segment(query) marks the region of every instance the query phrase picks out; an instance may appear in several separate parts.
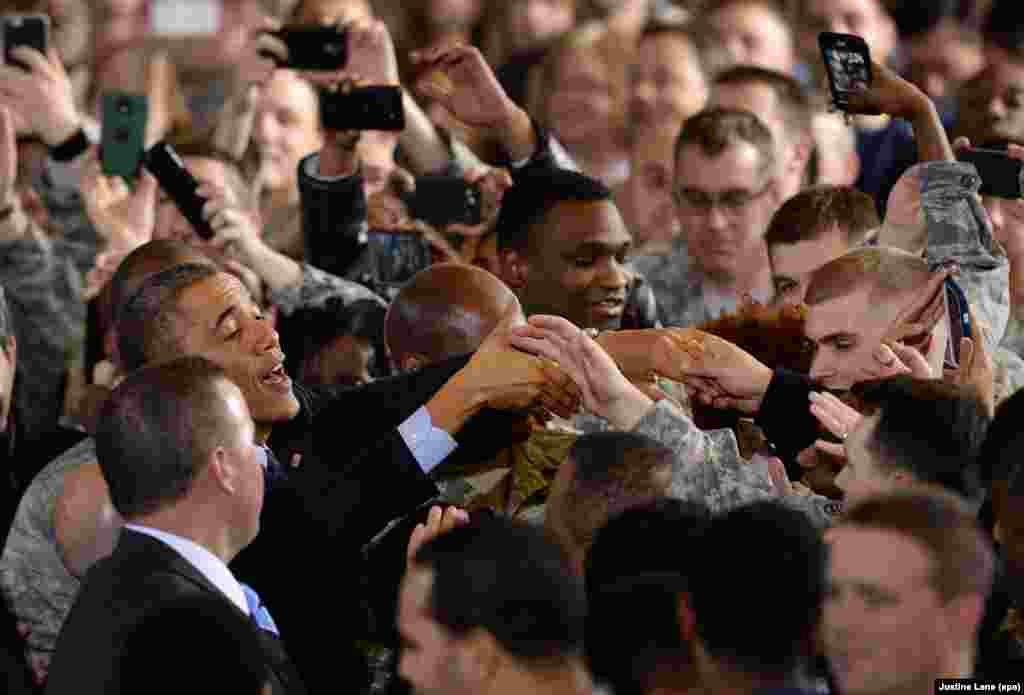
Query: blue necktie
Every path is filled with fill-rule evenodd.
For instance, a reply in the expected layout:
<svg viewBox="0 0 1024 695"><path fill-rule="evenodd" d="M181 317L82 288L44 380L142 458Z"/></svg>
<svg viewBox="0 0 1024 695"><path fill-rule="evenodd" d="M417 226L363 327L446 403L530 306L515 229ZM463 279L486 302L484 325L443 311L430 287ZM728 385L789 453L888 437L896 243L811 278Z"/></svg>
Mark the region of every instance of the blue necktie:
<svg viewBox="0 0 1024 695"><path fill-rule="evenodd" d="M265 491L268 495L278 483L285 481L288 476L288 469L278 461L272 451L266 445L261 447L265 460L264 464Z"/></svg>
<svg viewBox="0 0 1024 695"><path fill-rule="evenodd" d="M239 583L244 593L249 610L250 616L260 629L267 631L280 638L279 631L268 610L262 603L257 593L250 587L243 583Z"/></svg>

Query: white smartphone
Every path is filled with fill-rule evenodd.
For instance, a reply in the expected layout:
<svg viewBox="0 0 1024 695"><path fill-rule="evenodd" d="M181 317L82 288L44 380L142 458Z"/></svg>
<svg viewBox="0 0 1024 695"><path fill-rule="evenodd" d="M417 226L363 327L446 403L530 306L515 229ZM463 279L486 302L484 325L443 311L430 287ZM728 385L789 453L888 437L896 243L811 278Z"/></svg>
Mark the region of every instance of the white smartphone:
<svg viewBox="0 0 1024 695"><path fill-rule="evenodd" d="M148 10L150 35L157 37L178 37L207 36L217 34L221 29L223 18L223 6L221 0L150 0Z"/></svg>

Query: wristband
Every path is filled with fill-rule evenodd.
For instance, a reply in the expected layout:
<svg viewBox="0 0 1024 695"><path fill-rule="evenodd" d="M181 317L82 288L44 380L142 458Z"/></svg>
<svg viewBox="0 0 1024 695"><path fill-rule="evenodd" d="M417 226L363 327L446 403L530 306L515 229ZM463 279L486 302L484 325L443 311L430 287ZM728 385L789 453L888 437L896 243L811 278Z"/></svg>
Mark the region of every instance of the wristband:
<svg viewBox="0 0 1024 695"><path fill-rule="evenodd" d="M55 146L50 148L50 155L52 159L58 162L68 162L73 160L86 151L87 151L91 144L84 130L80 127L72 136L63 142Z"/></svg>

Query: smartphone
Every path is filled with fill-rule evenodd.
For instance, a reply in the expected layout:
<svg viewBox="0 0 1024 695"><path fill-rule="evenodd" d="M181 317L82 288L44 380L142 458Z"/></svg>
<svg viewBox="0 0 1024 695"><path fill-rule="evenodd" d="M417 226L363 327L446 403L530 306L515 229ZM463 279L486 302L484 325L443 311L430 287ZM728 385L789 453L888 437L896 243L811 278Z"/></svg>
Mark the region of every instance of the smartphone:
<svg viewBox="0 0 1024 695"><path fill-rule="evenodd" d="M345 94L339 91L320 90L320 114L322 127L327 130L363 130L402 131L405 127L404 107L401 88L389 86L369 86L355 88Z"/></svg>
<svg viewBox="0 0 1024 695"><path fill-rule="evenodd" d="M217 34L221 30L223 19L223 0L150 0L148 7L149 30L152 36L163 38L175 38L195 36L208 36Z"/></svg>
<svg viewBox="0 0 1024 695"><path fill-rule="evenodd" d="M416 231L397 229L388 230L378 229L369 231L368 240L374 279L383 285L395 287L403 285L417 273L429 267L432 263L432 251L428 241Z"/></svg>
<svg viewBox="0 0 1024 695"><path fill-rule="evenodd" d="M868 46L862 37L850 34L823 32L818 35L819 46L821 50L834 102L839 109L847 110L849 96L857 87L869 87L872 82L871 58Z"/></svg>
<svg viewBox="0 0 1024 695"><path fill-rule="evenodd" d="M119 176L129 181L133 180L137 177L145 152L145 139L148 114L148 100L146 96L116 92L103 94L102 101L102 131L100 151L102 172L106 176Z"/></svg>
<svg viewBox="0 0 1024 695"><path fill-rule="evenodd" d="M416 190L405 200L413 218L422 220L435 227L443 227L450 224L477 225L482 222L482 198L479 185L469 184L459 177L442 175L431 175L416 179Z"/></svg>
<svg viewBox="0 0 1024 695"><path fill-rule="evenodd" d="M4 59L6 64L14 64L26 69L28 68L11 55L12 50L21 47L26 46L46 55L49 37L50 25L49 17L42 15L7 15L2 18L3 26Z"/></svg>
<svg viewBox="0 0 1024 695"><path fill-rule="evenodd" d="M952 369L958 369L960 362L960 342L962 338L972 338L974 333L970 318L968 301L963 290L952 277L948 277L945 282L945 287L949 317L950 332L944 363L945 368Z"/></svg>
<svg viewBox="0 0 1024 695"><path fill-rule="evenodd" d="M1024 197L1024 162L1009 156L1006 151L995 149L972 148L958 152L958 160L974 164L982 181L980 189L981 194L1004 198L1017 199Z"/></svg>
<svg viewBox="0 0 1024 695"><path fill-rule="evenodd" d="M188 170L180 156L171 145L165 142L159 142L146 153L144 163L149 172L155 177L159 185L173 201L181 213L193 227L200 238L208 240L214 236L214 232L202 214L202 209L207 200L196 193L200 183Z"/></svg>
<svg viewBox="0 0 1024 695"><path fill-rule="evenodd" d="M280 61L273 55L263 52L264 56L276 61L279 67L301 70L336 70L346 66L348 58L348 36L346 31L335 26L315 25L290 25L270 34L286 44L288 52L288 60Z"/></svg>

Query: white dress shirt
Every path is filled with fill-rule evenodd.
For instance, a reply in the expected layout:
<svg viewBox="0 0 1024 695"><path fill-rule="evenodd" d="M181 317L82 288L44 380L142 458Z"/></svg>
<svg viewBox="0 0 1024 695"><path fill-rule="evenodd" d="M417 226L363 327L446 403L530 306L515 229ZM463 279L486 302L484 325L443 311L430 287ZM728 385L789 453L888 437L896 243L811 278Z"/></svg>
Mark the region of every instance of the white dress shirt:
<svg viewBox="0 0 1024 695"><path fill-rule="evenodd" d="M234 603L246 615L250 614L245 595L239 583L223 561L208 550L188 539L153 528L132 524L126 524L125 528L147 535L162 542L174 550Z"/></svg>

